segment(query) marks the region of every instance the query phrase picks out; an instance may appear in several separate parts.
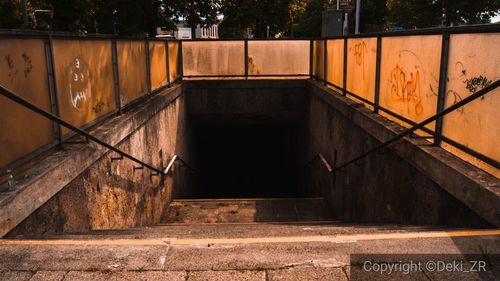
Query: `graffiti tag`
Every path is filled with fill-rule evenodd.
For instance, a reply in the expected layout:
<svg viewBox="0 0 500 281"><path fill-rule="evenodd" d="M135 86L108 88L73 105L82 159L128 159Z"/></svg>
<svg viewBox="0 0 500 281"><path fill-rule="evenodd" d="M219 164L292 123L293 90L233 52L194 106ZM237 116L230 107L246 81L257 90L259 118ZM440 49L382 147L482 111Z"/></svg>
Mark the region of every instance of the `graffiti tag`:
<svg viewBox="0 0 500 281"><path fill-rule="evenodd" d="M408 72L398 65L396 65L391 72L389 81L390 85L391 97L394 101L399 102L406 104L406 109L409 114L412 110L417 115L423 114L423 108L421 95L420 78L420 73L418 69L412 72Z"/></svg>
<svg viewBox="0 0 500 281"><path fill-rule="evenodd" d="M82 63L78 57L73 61L70 71L70 77L69 86L70 98L71 104L75 109L80 110L87 99L91 98L91 90L88 69L82 65Z"/></svg>

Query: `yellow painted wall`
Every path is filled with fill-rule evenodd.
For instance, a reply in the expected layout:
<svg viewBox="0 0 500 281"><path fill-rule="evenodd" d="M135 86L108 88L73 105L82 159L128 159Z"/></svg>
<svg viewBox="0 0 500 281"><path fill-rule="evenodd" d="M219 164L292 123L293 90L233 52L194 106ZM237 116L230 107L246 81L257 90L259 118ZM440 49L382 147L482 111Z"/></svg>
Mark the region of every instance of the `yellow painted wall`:
<svg viewBox="0 0 500 281"><path fill-rule="evenodd" d="M313 75L319 79L323 80L324 78L324 40L316 40L314 41L313 42Z"/></svg>
<svg viewBox="0 0 500 281"><path fill-rule="evenodd" d="M344 53L344 39L337 39L335 40L327 40L327 51L328 55L327 68L328 66L327 75L327 81L339 87L343 87L343 75Z"/></svg>
<svg viewBox="0 0 500 281"><path fill-rule="evenodd" d="M1 39L0 48L0 84L22 97L47 111L51 112L47 73L47 68L43 41L36 39ZM52 122L0 95L0 168L44 145L50 143L53 139L53 127Z"/></svg>
<svg viewBox="0 0 500 281"><path fill-rule="evenodd" d="M380 83L380 105L385 108L406 118L414 122L418 123L428 118L436 113L437 107L441 51L441 35L430 35L426 36L413 36L391 37L382 38L382 43ZM385 113L381 112L381 114L394 121L400 124L408 127L409 125L402 121ZM429 129L434 130L435 126L434 122L426 126Z"/></svg>
<svg viewBox="0 0 500 281"><path fill-rule="evenodd" d="M88 123L116 108L113 78L112 55L112 46L111 41L105 40L70 40L63 39L59 40L54 40L53 44L57 93L59 106L59 110L61 118L78 127ZM69 130L63 130L65 133Z"/></svg>
<svg viewBox="0 0 500 281"><path fill-rule="evenodd" d="M450 36L450 48L448 70L448 81L446 91L446 99L445 106L447 107L467 97L481 89L487 84L500 79L500 69L499 50L500 34L458 34ZM500 162L500 90L498 88L483 97L450 114L443 119L443 135L495 160ZM443 147L500 178L499 170L453 148L444 144Z"/></svg>
<svg viewBox="0 0 500 281"><path fill-rule="evenodd" d="M248 71L250 75L257 75L294 74L309 74L309 59L310 41L306 40L300 41L295 40L291 41L248 41Z"/></svg>
<svg viewBox="0 0 500 281"><path fill-rule="evenodd" d="M347 39L347 48L348 52L347 57L347 70L346 89L351 92L372 102L374 101L375 85L376 56L377 42L377 38L361 38L357 39Z"/></svg>
<svg viewBox="0 0 500 281"><path fill-rule="evenodd" d="M146 94L148 90L147 79L146 64L145 41L117 41L117 55L119 76L121 99L122 106Z"/></svg>
<svg viewBox="0 0 500 281"><path fill-rule="evenodd" d="M166 66L167 62L166 53L166 47L165 42L149 42L150 63L151 83L152 90L156 89L167 84L167 79Z"/></svg>
<svg viewBox="0 0 500 281"><path fill-rule="evenodd" d="M177 78L179 74L178 72L179 54L179 42L175 41L169 41L168 44L168 49L169 69L170 81L172 82Z"/></svg>
<svg viewBox="0 0 500 281"><path fill-rule="evenodd" d="M192 75L244 75L245 71L244 60L245 60L244 51L244 41L183 41L183 74L187 76Z"/></svg>

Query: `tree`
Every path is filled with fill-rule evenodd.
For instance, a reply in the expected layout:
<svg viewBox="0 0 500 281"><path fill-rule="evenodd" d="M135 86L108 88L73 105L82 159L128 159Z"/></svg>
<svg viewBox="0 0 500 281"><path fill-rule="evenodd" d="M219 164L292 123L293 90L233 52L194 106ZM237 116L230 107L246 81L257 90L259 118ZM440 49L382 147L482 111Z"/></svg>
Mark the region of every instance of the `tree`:
<svg viewBox="0 0 500 281"><path fill-rule="evenodd" d="M322 16L322 12L327 8L329 0L308 0L303 13L297 16L297 19L294 23L294 30L295 36L302 37L319 37L321 34Z"/></svg>
<svg viewBox="0 0 500 281"><path fill-rule="evenodd" d="M362 0L360 20L360 32L378 32L383 31L386 23L385 19L387 16L388 10L387 12L386 0Z"/></svg>
<svg viewBox="0 0 500 281"><path fill-rule="evenodd" d="M277 34L286 30L289 22L289 8L290 0L240 0L222 0L221 12L225 16L220 27L224 36L233 37L243 37L247 28L251 28L256 38L266 38L268 25L271 36Z"/></svg>
<svg viewBox="0 0 500 281"><path fill-rule="evenodd" d="M492 17L494 17L500 10L500 0L476 0L472 1L468 0L437 0L436 5L442 8L444 16L444 24L448 26L460 24L472 24L489 23Z"/></svg>
<svg viewBox="0 0 500 281"><path fill-rule="evenodd" d="M21 6L20 1L12 0L0 0L0 28L18 28L22 27L23 23L23 15Z"/></svg>
<svg viewBox="0 0 500 281"><path fill-rule="evenodd" d="M470 24L489 23L491 18L500 10L500 1L496 0L476 0L472 1L468 0L387 0L387 5L388 11L387 22L395 24L399 24L406 28L416 28L431 27L443 24L447 26L461 24Z"/></svg>
<svg viewBox="0 0 500 281"><path fill-rule="evenodd" d="M440 22L440 16L441 12L439 7L437 5L436 1L432 0L387 0L388 15L386 20L390 23L401 26L408 29L420 27L430 27L438 25Z"/></svg>
<svg viewBox="0 0 500 281"><path fill-rule="evenodd" d="M179 21L180 18L184 19L188 26L192 28L192 33L194 37L195 34L194 29L199 25L204 26L208 26L219 22L218 18L221 6L220 0L170 0L165 2L165 7L170 10L170 12L175 20L175 21Z"/></svg>

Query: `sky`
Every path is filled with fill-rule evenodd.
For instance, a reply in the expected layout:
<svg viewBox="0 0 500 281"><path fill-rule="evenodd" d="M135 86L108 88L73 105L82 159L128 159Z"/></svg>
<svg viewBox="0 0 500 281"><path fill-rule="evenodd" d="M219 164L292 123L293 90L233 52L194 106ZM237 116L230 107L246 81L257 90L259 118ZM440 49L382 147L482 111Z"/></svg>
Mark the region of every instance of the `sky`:
<svg viewBox="0 0 500 281"><path fill-rule="evenodd" d="M500 14L499 12L496 16L491 19L491 22L494 23L500 22Z"/></svg>

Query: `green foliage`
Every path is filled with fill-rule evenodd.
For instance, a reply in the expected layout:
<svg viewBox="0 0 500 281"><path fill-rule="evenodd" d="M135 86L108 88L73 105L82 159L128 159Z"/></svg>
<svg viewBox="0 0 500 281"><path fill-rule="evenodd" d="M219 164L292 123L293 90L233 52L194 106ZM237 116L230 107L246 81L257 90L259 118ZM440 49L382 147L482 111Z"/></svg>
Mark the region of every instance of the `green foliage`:
<svg viewBox="0 0 500 281"><path fill-rule="evenodd" d="M500 11L500 0L473 0L475 1L467 0L437 0L436 3L437 7L442 7L445 17L445 25L468 24L472 24L489 23L491 18Z"/></svg>
<svg viewBox="0 0 500 281"><path fill-rule="evenodd" d="M242 37L247 28L251 28L255 37L260 38L266 37L267 29L268 25L271 35L276 34L286 29L290 15L288 8L291 0L264 0L260 1L250 0L223 0L221 13L225 16L220 27L222 34L227 37Z"/></svg>
<svg viewBox="0 0 500 281"><path fill-rule="evenodd" d="M476 0L472 1L468 0L387 0L388 15L387 20L391 23L399 24L406 28L419 28L436 26L442 24L447 25L470 24L489 23L491 18L500 10L500 1L496 0Z"/></svg>
<svg viewBox="0 0 500 281"><path fill-rule="evenodd" d="M434 0L387 0L388 16L387 18L388 22L401 26L407 29L418 27L430 27L438 25L441 21L440 18L441 10L436 4Z"/></svg>
<svg viewBox="0 0 500 281"><path fill-rule="evenodd" d="M244 37L247 28L251 28L255 37L266 37L268 25L271 36L278 34L296 37L312 37L319 36L321 32L322 13L328 6L330 1L325 0L120 0L26 0L30 28L87 33L117 33L121 35L143 35L147 33L154 36L156 27L161 26L173 28L180 19L184 19L189 26L210 25L219 22L220 15L225 15L220 27L223 37ZM450 25L487 23L500 9L500 0L362 0L361 32L382 31L386 25L399 25L407 29L437 26L441 24ZM0 28L23 28L23 11L20 0L0 0ZM34 13L35 10L49 10L54 12L40 12ZM335 6L335 1L330 5Z"/></svg>
<svg viewBox="0 0 500 281"><path fill-rule="evenodd" d="M0 28L11 28L15 27L20 28L23 24L23 15L21 7L20 1L6 0L0 0Z"/></svg>
<svg viewBox="0 0 500 281"><path fill-rule="evenodd" d="M298 17L297 21L294 22L294 35L297 37L317 37L321 35L322 16L322 12L326 9L329 1L327 0L308 0L305 7L305 11L300 15Z"/></svg>

